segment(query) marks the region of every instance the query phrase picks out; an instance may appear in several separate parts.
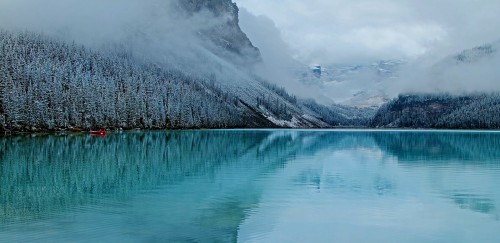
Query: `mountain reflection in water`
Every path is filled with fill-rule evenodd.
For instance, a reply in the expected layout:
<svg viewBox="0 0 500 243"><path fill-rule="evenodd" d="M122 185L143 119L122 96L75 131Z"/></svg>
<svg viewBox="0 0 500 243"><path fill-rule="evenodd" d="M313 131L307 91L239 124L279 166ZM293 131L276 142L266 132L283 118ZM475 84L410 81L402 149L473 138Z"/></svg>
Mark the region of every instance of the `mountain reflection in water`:
<svg viewBox="0 0 500 243"><path fill-rule="evenodd" d="M325 130L216 130L211 131L134 132L109 134L104 139L82 135L37 136L16 136L0 138L0 238L9 241L41 240L48 241L87 241L91 240L184 242L213 241L221 242L290 240L281 228L306 235L311 234L311 241L325 241L334 238L336 231L351 225L351 230L366 227L370 230L351 239L369 239L372 228L380 231L374 237L400 237L394 230L405 226L383 225L387 218L404 218L404 214L390 211L390 205L398 202L406 206L416 206L431 210L439 210L444 216L474 221L474 214L488 215L489 220L476 221L484 230L476 232L497 241L500 236L488 234L489 227L498 226L498 212L500 193L495 189L500 182L500 133L486 132L331 131ZM360 219L352 218L348 222L333 218L326 220L319 215L308 215L317 218L317 224L328 226L333 230L322 231L297 214L286 213L301 209L309 210L320 209L327 215L342 215L342 208L360 213ZM468 240L457 236L447 238L440 234L451 231L428 232L417 237L420 227L409 229L416 236L409 241L449 239ZM372 217L373 205L377 205L378 225L367 227L365 222ZM449 224L452 231L460 225ZM467 232L473 235L475 228Z"/></svg>

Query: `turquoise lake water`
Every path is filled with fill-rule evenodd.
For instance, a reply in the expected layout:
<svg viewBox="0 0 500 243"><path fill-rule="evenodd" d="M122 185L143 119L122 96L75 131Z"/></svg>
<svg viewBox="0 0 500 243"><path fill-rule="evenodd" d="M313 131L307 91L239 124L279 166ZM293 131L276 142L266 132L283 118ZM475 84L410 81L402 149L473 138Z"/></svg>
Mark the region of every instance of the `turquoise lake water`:
<svg viewBox="0 0 500 243"><path fill-rule="evenodd" d="M0 138L0 242L278 242L500 242L500 132L413 131L238 130L109 133L106 137L93 137L86 135L18 136Z"/></svg>

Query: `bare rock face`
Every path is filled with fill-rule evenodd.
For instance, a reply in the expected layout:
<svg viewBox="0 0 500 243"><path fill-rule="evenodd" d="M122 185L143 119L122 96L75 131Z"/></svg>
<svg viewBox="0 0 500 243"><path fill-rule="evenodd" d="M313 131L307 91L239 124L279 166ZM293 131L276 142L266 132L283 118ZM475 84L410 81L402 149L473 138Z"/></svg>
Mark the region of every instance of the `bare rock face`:
<svg viewBox="0 0 500 243"><path fill-rule="evenodd" d="M218 47L245 60L245 62L254 63L261 61L261 55L259 49L254 46L246 35L241 29L239 25L239 9L236 4L229 0L179 0L178 2L179 6L185 10L189 16L205 12L212 14L216 18L223 20L207 29L200 31L200 35L209 40ZM218 55L222 53L214 53Z"/></svg>

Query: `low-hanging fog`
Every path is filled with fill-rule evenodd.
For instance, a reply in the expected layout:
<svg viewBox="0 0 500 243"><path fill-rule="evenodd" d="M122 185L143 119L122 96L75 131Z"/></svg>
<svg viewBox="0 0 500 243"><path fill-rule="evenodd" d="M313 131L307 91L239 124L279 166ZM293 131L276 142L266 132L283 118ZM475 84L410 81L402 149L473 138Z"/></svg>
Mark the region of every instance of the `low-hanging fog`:
<svg viewBox="0 0 500 243"><path fill-rule="evenodd" d="M500 91L498 83L500 60L498 53L500 35L498 31L500 23L500 2L484 0L468 1L464 0L414 1L387 0L374 2L367 0L352 1L342 0L317 0L262 1L234 0L240 7L240 25L253 43L261 52L263 63L254 67L253 71L299 96L314 98L323 103L343 102L360 93L367 93L366 97L384 95L390 98L402 92L469 92ZM223 51L199 35L200 31L208 29L227 20L228 16L214 16L207 11L191 16L184 16L176 7L177 0L11 0L0 0L0 28L11 30L26 30L38 32L95 48L122 48L141 58L149 59L197 74L215 73L220 76L232 76L243 67L232 65L238 57L230 54L215 55L214 50ZM310 65L317 64L324 66L347 65L359 65L370 66L373 62L393 59L405 61L391 78L382 79L372 70L361 71L350 76L348 81L325 84L319 83L305 83L300 79L301 73L310 71ZM452 58L463 50L492 42L494 53L476 58L469 62L457 62Z"/></svg>
<svg viewBox="0 0 500 243"><path fill-rule="evenodd" d="M292 0L285 2L275 0L265 1L235 0L243 9L241 17L242 28L262 51L264 58L273 69L278 74L276 63L288 64L292 58L306 67L315 64L326 66L359 65L368 66L381 60L402 60L405 64L399 66L391 78L381 80L372 69L356 73L349 77L349 82L313 85L310 92L301 90L315 97L319 88L322 96L326 96L337 102L341 102L361 92L371 92L371 96L384 95L390 98L404 92L448 92L455 93L500 91L499 79L500 75L500 57L498 53L500 34L498 30L500 26L500 2L484 0L470 1L463 0L415 1L384 0L375 2L367 0L352 1L342 0L320 0L316 1ZM493 52L465 62L458 62L453 58L464 50L491 43ZM263 23L255 25L256 19L264 20L275 28L262 28ZM276 60L277 56L284 57L281 62ZM289 66L280 70L285 73ZM474 53L466 53L475 57Z"/></svg>
<svg viewBox="0 0 500 243"><path fill-rule="evenodd" d="M445 53L451 53L483 44L500 38L498 30L500 23L500 2L487 0L382 0L378 1L366 0L289 0L285 2L276 0L261 1L245 0L234 0L238 5L257 16L264 15L273 20L282 35L284 40L293 51L293 56L305 63L347 63L379 60L384 59L414 58L429 52L437 52L441 50Z"/></svg>
<svg viewBox="0 0 500 243"><path fill-rule="evenodd" d="M50 0L43 1L32 0L0 0L0 28L18 31L28 30L41 33L68 41L73 41L93 48L102 50L118 48L131 53L140 59L158 62L196 75L217 74L227 70L236 72L233 62L244 62L240 60L233 59L242 58L225 51L217 46L200 33L227 21L231 16L216 16L208 11L202 11L191 15L179 10L178 0Z"/></svg>

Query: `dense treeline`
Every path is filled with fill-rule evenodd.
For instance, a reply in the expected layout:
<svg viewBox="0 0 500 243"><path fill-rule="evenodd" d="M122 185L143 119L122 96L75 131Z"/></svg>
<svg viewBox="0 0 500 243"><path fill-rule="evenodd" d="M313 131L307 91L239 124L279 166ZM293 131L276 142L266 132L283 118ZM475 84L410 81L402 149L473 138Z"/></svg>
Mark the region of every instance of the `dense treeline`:
<svg viewBox="0 0 500 243"><path fill-rule="evenodd" d="M103 128L185 128L204 127L208 128L257 126L267 124L265 120L252 112L245 106L239 103L238 98L221 90L212 81L190 77L178 71L167 70L156 65L137 62L129 54L109 54L103 55L75 44L67 44L35 33L11 33L0 30L0 130L22 131L31 130L53 130L73 128L78 129ZM248 122L249 115L253 123Z"/></svg>
<svg viewBox="0 0 500 243"><path fill-rule="evenodd" d="M187 74L183 71L173 69L135 58L132 54L122 51L97 52L74 43L67 43L38 34L28 32L16 33L0 31L0 131L48 131L72 129L76 130L98 128L119 129L131 129L135 128L154 129L253 127L275 127L279 125L299 127L355 126L366 125L367 115L360 110L334 106L322 106L311 100L305 101L287 93L285 89L269 83L257 77L248 77L249 83L241 83L245 86L238 89L228 84L229 80L219 80L216 74L203 76ZM275 125L271 120L288 121Z"/></svg>
<svg viewBox="0 0 500 243"><path fill-rule="evenodd" d="M245 86L238 90L228 84L229 80L219 80L216 74L203 76L187 74L183 71L173 69L135 58L132 54L122 51L97 52L77 44L70 44L31 32L16 33L0 31L0 131L48 131L72 129L76 130L98 128L119 129L132 129L136 128L153 129L210 128L245 127L271 127L282 126L305 127L361 127L369 125L375 111L335 105L321 105L312 100L303 100L287 93L284 88L269 83L257 77L248 78L249 83L240 83ZM471 110L462 110L449 114L449 120ZM400 126L419 127L426 123L407 124L405 119ZM452 119L451 123L458 127L460 122ZM387 106L381 109L378 114L382 113ZM386 120L392 117L383 115ZM415 119L406 119L413 123Z"/></svg>
<svg viewBox="0 0 500 243"><path fill-rule="evenodd" d="M457 96L446 94L427 95L419 94L401 95L380 108L371 123L371 127L390 127L413 128L430 128L453 129L500 129L500 94L495 93L489 94L478 94Z"/></svg>

